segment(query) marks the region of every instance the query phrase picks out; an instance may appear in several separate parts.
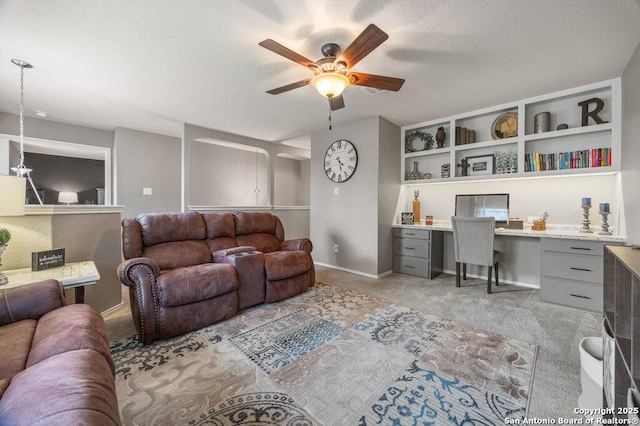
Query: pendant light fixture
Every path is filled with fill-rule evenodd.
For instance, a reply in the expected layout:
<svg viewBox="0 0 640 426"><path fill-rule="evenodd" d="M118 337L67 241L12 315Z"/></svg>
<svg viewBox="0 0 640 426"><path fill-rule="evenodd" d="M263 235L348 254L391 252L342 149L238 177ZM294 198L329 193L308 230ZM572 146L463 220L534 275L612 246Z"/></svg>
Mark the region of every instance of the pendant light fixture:
<svg viewBox="0 0 640 426"><path fill-rule="evenodd" d="M17 59L12 59L11 62L20 67L20 109L19 113L20 121L20 142L19 165L16 167L12 167L11 170L16 173L16 176L22 177L26 177L30 184L41 206L43 202L35 186L31 177L31 173L32 169L26 167L24 163L24 68L33 68L33 66L27 62Z"/></svg>

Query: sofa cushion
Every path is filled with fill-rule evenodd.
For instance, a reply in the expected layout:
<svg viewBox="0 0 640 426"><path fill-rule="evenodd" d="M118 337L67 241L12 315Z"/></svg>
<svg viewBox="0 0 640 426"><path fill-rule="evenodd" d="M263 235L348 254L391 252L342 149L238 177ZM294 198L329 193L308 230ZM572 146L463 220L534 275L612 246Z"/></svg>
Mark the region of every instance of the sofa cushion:
<svg viewBox="0 0 640 426"><path fill-rule="evenodd" d="M10 379L16 374L23 370L26 366L31 344L36 327L36 320L23 320L18 322L6 325L0 328L0 379Z"/></svg>
<svg viewBox="0 0 640 426"><path fill-rule="evenodd" d="M190 241L185 241L167 242L144 248L142 256L153 259L157 263L161 270L171 269L195 265L203 263L208 263L212 261L212 255L205 241L203 240L194 240Z"/></svg>
<svg viewBox="0 0 640 426"><path fill-rule="evenodd" d="M234 215L230 213L203 213L201 214L206 226L206 239L208 240L218 238L235 238L235 222Z"/></svg>
<svg viewBox="0 0 640 426"><path fill-rule="evenodd" d="M157 279L158 299L160 305L168 307L184 305L212 298L237 289L237 277L235 269L232 265L223 263L209 263L176 269L162 273Z"/></svg>
<svg viewBox="0 0 640 426"><path fill-rule="evenodd" d="M108 363L100 353L89 349L83 349L63 353L49 358L15 375L0 400L0 423L10 425L48 426L53 425L119 425L120 421L113 374Z"/></svg>
<svg viewBox="0 0 640 426"><path fill-rule="evenodd" d="M244 235L258 233L265 233L275 235L276 223L275 216L268 212L234 212L236 231L236 235Z"/></svg>
<svg viewBox="0 0 640 426"><path fill-rule="evenodd" d="M278 251L271 253L266 253L264 257L265 261L265 270L267 281L280 280L296 276L308 272L311 268L311 258L309 254L303 251Z"/></svg>
<svg viewBox="0 0 640 426"><path fill-rule="evenodd" d="M143 242L143 246L150 246L162 243L169 242L192 240L204 240L206 236L206 225L200 213L196 212L187 212L185 213L174 213L144 214L138 215L136 219L140 223Z"/></svg>
<svg viewBox="0 0 640 426"><path fill-rule="evenodd" d="M100 314L90 306L85 304L74 304L53 310L41 317L37 324L28 358L27 367L32 366L58 354L79 349L91 349L101 354L109 364L112 371L115 371L110 352L105 323Z"/></svg>
<svg viewBox="0 0 640 426"><path fill-rule="evenodd" d="M280 243L276 237L272 234L262 233L253 233L255 234L243 235L239 235L235 238L239 246L252 246L257 250L266 253L268 253L280 250Z"/></svg>

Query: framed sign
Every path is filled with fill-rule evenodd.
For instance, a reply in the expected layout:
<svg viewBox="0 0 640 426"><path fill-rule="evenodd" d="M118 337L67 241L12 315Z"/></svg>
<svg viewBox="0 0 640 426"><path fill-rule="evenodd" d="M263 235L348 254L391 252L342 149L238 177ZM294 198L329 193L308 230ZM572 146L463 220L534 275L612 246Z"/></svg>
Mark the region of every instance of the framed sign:
<svg viewBox="0 0 640 426"><path fill-rule="evenodd" d="M494 172L494 156L493 154L487 155L471 157L467 157L466 160L468 164L468 176L492 175Z"/></svg>
<svg viewBox="0 0 640 426"><path fill-rule="evenodd" d="M65 249L63 248L61 249L57 249L39 252L32 252L32 271L37 271L49 269L65 265Z"/></svg>

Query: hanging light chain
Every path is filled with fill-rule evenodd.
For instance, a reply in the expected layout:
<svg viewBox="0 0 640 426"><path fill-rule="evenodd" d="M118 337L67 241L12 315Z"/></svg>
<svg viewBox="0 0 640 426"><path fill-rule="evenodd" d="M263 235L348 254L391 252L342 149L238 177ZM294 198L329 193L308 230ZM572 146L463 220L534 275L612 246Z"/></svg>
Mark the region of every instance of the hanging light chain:
<svg viewBox="0 0 640 426"><path fill-rule="evenodd" d="M20 65L20 108L19 112L20 124L20 145L19 164L18 169L25 169L24 160L24 65Z"/></svg>

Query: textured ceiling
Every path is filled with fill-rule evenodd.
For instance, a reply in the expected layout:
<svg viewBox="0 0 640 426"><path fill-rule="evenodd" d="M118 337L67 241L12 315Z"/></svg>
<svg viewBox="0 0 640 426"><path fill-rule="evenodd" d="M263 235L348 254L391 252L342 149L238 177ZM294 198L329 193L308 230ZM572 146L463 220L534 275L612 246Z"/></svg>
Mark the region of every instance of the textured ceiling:
<svg viewBox="0 0 640 426"><path fill-rule="evenodd" d="M310 77L310 71L257 45L269 37L313 60L321 58L320 47L330 41L345 47L371 22L389 33L389 39L353 68L358 71L407 79L400 93L386 92L373 96L353 85L344 94L346 107L333 113L334 126L379 114L400 126L620 76L640 41L640 2L636 0L322 0L82 0L0 0L0 111L18 113L19 69L9 61L14 57L30 62L35 68L25 71L25 113L32 116L36 110L46 111L50 120L107 129L121 127L180 136L183 122L271 141L309 141L304 135L328 128L328 102L308 86L275 96L267 94L267 90Z"/></svg>

